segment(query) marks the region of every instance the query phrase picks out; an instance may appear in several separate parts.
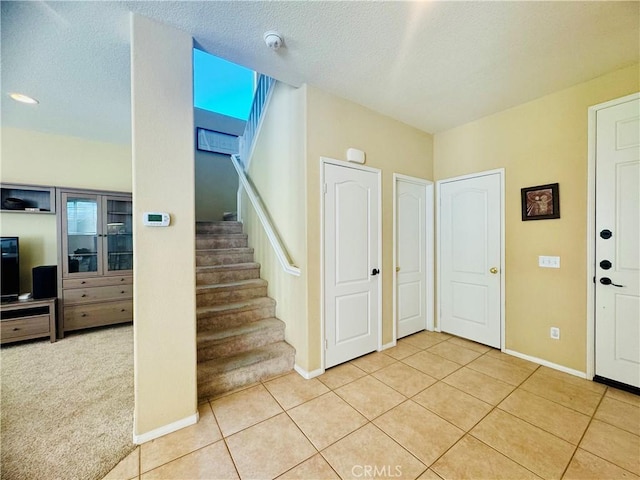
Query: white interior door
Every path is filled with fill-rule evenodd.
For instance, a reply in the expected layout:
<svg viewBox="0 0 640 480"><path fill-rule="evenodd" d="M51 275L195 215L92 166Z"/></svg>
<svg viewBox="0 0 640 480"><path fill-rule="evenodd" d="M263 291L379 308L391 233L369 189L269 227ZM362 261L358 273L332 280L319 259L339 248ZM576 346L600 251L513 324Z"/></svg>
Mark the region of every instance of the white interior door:
<svg viewBox="0 0 640 480"><path fill-rule="evenodd" d="M640 100L633 100L597 111L596 140L596 315L595 341L596 375L640 388L640 168Z"/></svg>
<svg viewBox="0 0 640 480"><path fill-rule="evenodd" d="M324 290L325 341L325 368L342 363L375 350L379 347L380 321L379 311L380 288L380 240L381 224L379 198L380 178L378 171L341 166L324 162Z"/></svg>
<svg viewBox="0 0 640 480"><path fill-rule="evenodd" d="M497 348L501 347L502 273L502 172L494 172L470 177L439 181L439 250L440 329L446 332Z"/></svg>
<svg viewBox="0 0 640 480"><path fill-rule="evenodd" d="M405 177L396 176L396 200L395 217L396 239L395 249L396 261L396 299L397 339L425 329L427 314L427 225L427 185L425 181L415 180Z"/></svg>

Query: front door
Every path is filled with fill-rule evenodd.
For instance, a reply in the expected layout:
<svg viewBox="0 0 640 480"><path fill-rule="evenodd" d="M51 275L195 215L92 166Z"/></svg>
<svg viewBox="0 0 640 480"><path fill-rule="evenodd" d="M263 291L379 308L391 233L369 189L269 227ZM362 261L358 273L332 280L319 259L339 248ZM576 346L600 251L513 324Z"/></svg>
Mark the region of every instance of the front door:
<svg viewBox="0 0 640 480"><path fill-rule="evenodd" d="M396 209L395 213L396 231L396 243L397 321L397 339L413 334L426 328L427 292L427 252L426 239L427 231L426 222L427 218L426 207L426 183L402 177L396 177Z"/></svg>
<svg viewBox="0 0 640 480"><path fill-rule="evenodd" d="M488 172L469 177L439 181L440 219L440 327L442 331L497 348L501 346L502 267L501 262L502 256L502 172Z"/></svg>
<svg viewBox="0 0 640 480"><path fill-rule="evenodd" d="M596 331L596 375L640 388L640 174L640 99L598 110L596 124L596 263L595 291Z"/></svg>
<svg viewBox="0 0 640 480"><path fill-rule="evenodd" d="M379 171L344 166L325 162L323 167L324 179L324 305L325 327L325 369L378 349L380 329L379 304L381 283L380 272L380 242L381 222L379 201L380 178Z"/></svg>

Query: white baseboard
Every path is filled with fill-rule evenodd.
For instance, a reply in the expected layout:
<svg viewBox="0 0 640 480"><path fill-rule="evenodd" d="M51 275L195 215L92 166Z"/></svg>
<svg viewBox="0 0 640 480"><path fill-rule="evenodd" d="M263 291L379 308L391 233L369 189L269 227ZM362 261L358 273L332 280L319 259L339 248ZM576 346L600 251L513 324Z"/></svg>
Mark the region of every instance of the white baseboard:
<svg viewBox="0 0 640 480"><path fill-rule="evenodd" d="M145 433L139 435L133 434L133 442L139 445L150 441L186 427L196 424L199 419L199 412L197 411L193 415Z"/></svg>
<svg viewBox="0 0 640 480"><path fill-rule="evenodd" d="M395 347L397 344L397 342L395 340L386 344L382 345L381 351L391 348Z"/></svg>
<svg viewBox="0 0 640 480"><path fill-rule="evenodd" d="M546 360L531 356L518 352L506 349L503 352L510 355L526 360L551 368L559 371L579 377L587 380L587 376L585 372L581 372Z"/></svg>
<svg viewBox="0 0 640 480"><path fill-rule="evenodd" d="M325 370L321 368L313 371L309 372L300 367L299 365L295 364L294 366L294 370L304 378L306 379L310 379L314 378L323 374Z"/></svg>

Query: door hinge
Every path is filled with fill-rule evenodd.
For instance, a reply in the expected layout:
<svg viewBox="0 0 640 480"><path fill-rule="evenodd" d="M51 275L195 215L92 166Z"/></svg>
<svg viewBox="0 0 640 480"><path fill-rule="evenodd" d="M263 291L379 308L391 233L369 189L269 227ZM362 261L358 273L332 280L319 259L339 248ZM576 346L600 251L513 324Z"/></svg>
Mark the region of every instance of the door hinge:
<svg viewBox="0 0 640 480"><path fill-rule="evenodd" d="M329 340L325 339L325 350L329 349L328 348L328 341Z"/></svg>
<svg viewBox="0 0 640 480"><path fill-rule="evenodd" d="M327 185L325 182L323 185L323 193L325 193L326 194L328 190Z"/></svg>

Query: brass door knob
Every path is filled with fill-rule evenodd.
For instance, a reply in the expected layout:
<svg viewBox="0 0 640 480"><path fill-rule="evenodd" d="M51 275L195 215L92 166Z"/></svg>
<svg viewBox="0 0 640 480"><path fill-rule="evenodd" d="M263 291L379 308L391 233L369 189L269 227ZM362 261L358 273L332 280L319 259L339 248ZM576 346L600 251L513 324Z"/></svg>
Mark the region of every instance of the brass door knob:
<svg viewBox="0 0 640 480"><path fill-rule="evenodd" d="M396 272L399 272L400 271L400 267L397 266L396 268Z"/></svg>
<svg viewBox="0 0 640 480"><path fill-rule="evenodd" d="M498 273L498 269L496 267L492 267L490 270L491 275L492 274L496 274Z"/></svg>

